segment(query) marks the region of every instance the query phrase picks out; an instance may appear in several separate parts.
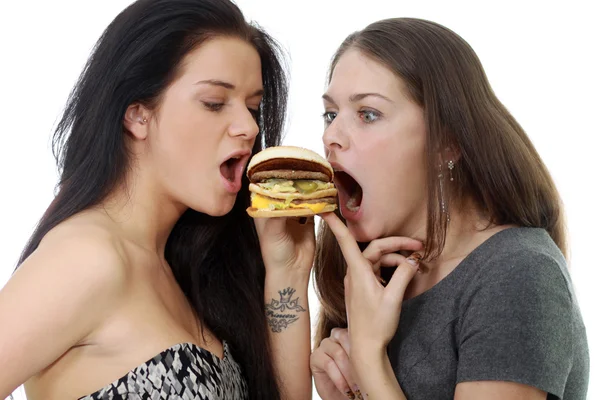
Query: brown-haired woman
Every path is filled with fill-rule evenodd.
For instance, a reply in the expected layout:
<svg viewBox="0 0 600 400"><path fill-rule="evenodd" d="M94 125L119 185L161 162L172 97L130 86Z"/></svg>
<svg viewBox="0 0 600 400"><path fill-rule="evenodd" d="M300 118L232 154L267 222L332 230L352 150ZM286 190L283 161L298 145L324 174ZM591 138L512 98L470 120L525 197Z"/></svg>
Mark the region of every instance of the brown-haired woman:
<svg viewBox="0 0 600 400"><path fill-rule="evenodd" d="M453 31L429 21L402 18L379 21L347 37L334 57L324 100L326 129L323 138L328 158L335 169L341 209L346 225L334 214L325 215L320 232L315 270L317 288L322 304L317 340L311 363L317 389L323 399L359 398L366 394L373 399L586 399L589 365L586 334L565 260L567 245L560 198L549 173L527 135L494 94L479 60L470 46Z"/></svg>

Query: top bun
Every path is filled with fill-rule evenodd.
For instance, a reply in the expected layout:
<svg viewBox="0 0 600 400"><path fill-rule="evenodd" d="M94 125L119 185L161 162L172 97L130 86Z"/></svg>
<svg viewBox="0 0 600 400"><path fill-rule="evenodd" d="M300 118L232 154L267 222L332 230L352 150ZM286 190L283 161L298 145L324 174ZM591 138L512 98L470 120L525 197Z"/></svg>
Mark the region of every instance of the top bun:
<svg viewBox="0 0 600 400"><path fill-rule="evenodd" d="M319 154L311 150L305 148L292 146L278 146L268 148L254 155L250 161L247 168L247 175L252 181L252 175L257 172L276 170L293 170L319 172L328 176L330 180L333 179L334 172L329 162Z"/></svg>

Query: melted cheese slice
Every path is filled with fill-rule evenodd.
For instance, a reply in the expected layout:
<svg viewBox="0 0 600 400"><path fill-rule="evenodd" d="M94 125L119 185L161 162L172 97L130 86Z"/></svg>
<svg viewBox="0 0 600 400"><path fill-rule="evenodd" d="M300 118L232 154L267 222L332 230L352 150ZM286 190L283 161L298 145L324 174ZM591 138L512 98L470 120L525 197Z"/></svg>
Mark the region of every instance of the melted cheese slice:
<svg viewBox="0 0 600 400"><path fill-rule="evenodd" d="M267 198L257 194L253 192L251 207L258 209L263 209L274 210L281 209L298 208L302 208L309 209L315 213L321 212L327 205L327 203L304 203L298 204L290 203L286 205L284 201L279 201L272 199Z"/></svg>

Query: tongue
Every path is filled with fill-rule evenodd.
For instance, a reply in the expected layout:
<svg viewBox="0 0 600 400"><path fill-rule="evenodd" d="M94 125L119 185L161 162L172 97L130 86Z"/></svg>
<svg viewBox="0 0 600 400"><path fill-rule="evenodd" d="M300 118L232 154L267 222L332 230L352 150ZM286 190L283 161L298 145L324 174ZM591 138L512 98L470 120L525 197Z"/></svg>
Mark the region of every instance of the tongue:
<svg viewBox="0 0 600 400"><path fill-rule="evenodd" d="M362 188L357 184L352 194L348 200L346 204L346 206L350 211L355 212L359 210L362 200L363 195Z"/></svg>
<svg viewBox="0 0 600 400"><path fill-rule="evenodd" d="M231 159L221 164L220 169L220 171L223 177L225 177L228 181L233 182L235 178L235 161Z"/></svg>

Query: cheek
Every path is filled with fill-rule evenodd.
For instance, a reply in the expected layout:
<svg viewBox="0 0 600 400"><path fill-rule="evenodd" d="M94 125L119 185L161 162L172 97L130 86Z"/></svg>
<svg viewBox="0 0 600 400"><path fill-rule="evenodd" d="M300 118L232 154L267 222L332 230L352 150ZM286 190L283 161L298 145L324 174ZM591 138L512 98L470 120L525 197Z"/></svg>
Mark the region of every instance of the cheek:
<svg viewBox="0 0 600 400"><path fill-rule="evenodd" d="M408 209L413 210L423 202L424 195L426 195L427 179L425 149L423 137L416 137L408 138L400 133L393 135L386 135L376 140L371 139L361 155L364 165L363 165L367 180L372 183L374 199L378 206L389 210L390 204L396 204L395 209L399 212L403 212Z"/></svg>
<svg viewBox="0 0 600 400"><path fill-rule="evenodd" d="M402 140L400 135L374 135L360 143L358 154L358 163L360 167L368 177L367 181L379 182L384 187L396 186L393 183L399 182L405 184L415 173L415 171L421 168L423 156L423 151L417 143Z"/></svg>
<svg viewBox="0 0 600 400"><path fill-rule="evenodd" d="M168 113L164 113L160 123L158 139L155 143L155 149L160 159L159 163L164 172L168 172L171 179L183 185L199 182L215 165L219 152L220 135L215 121L211 120L210 114L200 111L192 106L188 105L172 110Z"/></svg>
<svg viewBox="0 0 600 400"><path fill-rule="evenodd" d="M399 197L408 201L417 197L422 197L422 193L426 191L427 182L426 178L425 157L424 147L416 141L412 143L408 142L396 143L395 148L399 150L393 154L388 154L390 161L388 176L394 184L392 186Z"/></svg>

